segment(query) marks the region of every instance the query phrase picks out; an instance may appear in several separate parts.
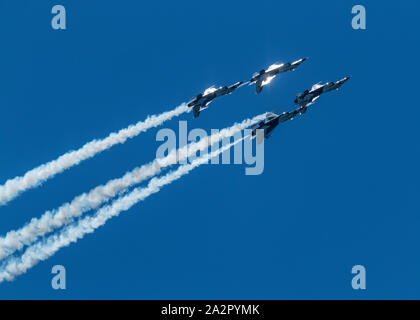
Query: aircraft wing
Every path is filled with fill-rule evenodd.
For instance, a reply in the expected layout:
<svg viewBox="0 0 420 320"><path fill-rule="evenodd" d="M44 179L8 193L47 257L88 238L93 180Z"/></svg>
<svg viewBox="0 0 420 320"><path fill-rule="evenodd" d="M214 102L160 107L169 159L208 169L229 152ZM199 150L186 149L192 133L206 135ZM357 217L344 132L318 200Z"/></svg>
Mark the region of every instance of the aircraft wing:
<svg viewBox="0 0 420 320"><path fill-rule="evenodd" d="M252 77L253 79L257 77L257 76L261 74L258 72L254 72L252 75Z"/></svg>
<svg viewBox="0 0 420 320"><path fill-rule="evenodd" d="M311 101L307 106L308 106L314 103L320 96L319 94L318 96L314 97Z"/></svg>
<svg viewBox="0 0 420 320"><path fill-rule="evenodd" d="M194 118L197 118L199 116L200 112L200 106L196 105L197 106L194 106L193 110L193 114Z"/></svg>

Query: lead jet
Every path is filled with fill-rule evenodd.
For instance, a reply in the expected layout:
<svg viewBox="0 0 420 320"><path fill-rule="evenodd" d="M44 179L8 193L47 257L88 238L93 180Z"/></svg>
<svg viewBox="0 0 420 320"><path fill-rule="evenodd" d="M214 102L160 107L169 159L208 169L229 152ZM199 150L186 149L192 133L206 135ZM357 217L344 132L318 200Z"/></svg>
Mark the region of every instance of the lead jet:
<svg viewBox="0 0 420 320"><path fill-rule="evenodd" d="M267 118L252 126L251 136L257 138L257 143L260 144L264 140L268 139L271 135L272 131L277 127L279 123L285 122L293 119L300 113L298 109L288 112L284 112L278 116L276 113L272 112L267 113L266 117ZM258 128L264 131L262 132L257 132Z"/></svg>
<svg viewBox="0 0 420 320"><path fill-rule="evenodd" d="M319 98L321 94L334 90L338 90L344 83L350 79L350 77L346 77L342 79L334 82L328 82L322 85L318 83L312 86L311 90L305 90L303 94L299 93L293 103L300 105L299 109L301 114L305 113L308 106L315 102L315 100Z"/></svg>
<svg viewBox="0 0 420 320"><path fill-rule="evenodd" d="M193 108L193 112L194 118L198 117L201 111L205 110L208 106L215 98L226 95L231 93L244 83L240 81L228 87L224 86L217 88L211 87L207 89L201 95L201 93L194 97L189 101L188 106Z"/></svg>
<svg viewBox="0 0 420 320"><path fill-rule="evenodd" d="M263 86L268 85L277 74L290 71L294 71L300 64L304 62L307 58L303 58L293 62L289 62L280 64L274 64L270 66L266 70L264 69L259 72L254 73L249 83L250 85L255 84L256 86L256 93L259 94L262 90Z"/></svg>

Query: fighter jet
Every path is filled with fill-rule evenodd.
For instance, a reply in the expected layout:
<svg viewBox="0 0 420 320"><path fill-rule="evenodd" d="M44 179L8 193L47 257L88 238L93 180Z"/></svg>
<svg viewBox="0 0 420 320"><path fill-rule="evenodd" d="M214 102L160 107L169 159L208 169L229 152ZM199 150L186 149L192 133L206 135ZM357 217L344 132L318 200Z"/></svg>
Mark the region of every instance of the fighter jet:
<svg viewBox="0 0 420 320"><path fill-rule="evenodd" d="M261 92L263 87L271 82L271 81L277 74L290 71L294 71L300 64L304 62L307 58L303 58L290 63L290 62L279 64L274 64L269 67L266 70L264 69L259 72L254 73L249 83L250 85L255 84L256 86L256 92L257 94Z"/></svg>
<svg viewBox="0 0 420 320"><path fill-rule="evenodd" d="M334 90L338 90L344 83L350 79L350 77L346 77L342 79L335 82L328 82L322 85L318 83L312 86L311 90L305 90L303 94L299 93L293 103L300 105L299 111L302 115L306 111L308 106L312 104L317 99L318 99L321 94Z"/></svg>
<svg viewBox="0 0 420 320"><path fill-rule="evenodd" d="M187 106L193 108L193 113L195 119L199 116L200 112L207 108L210 103L216 98L225 95L230 94L244 83L240 81L228 87L224 86L217 88L211 87L205 90L203 94L199 93L196 97L192 97Z"/></svg>
<svg viewBox="0 0 420 320"><path fill-rule="evenodd" d="M251 136L257 138L257 143L260 144L264 140L268 139L271 135L272 131L277 127L279 123L285 122L294 119L299 113L299 109L288 112L284 112L278 116L276 113L272 112L267 113L266 117L267 118L252 126ZM260 135L257 129L261 129L264 130Z"/></svg>

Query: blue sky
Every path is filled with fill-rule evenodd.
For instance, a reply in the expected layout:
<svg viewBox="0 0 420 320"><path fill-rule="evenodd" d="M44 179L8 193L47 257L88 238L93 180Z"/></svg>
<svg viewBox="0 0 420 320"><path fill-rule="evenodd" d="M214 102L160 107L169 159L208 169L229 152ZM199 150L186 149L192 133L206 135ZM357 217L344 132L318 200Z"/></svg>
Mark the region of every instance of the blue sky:
<svg viewBox="0 0 420 320"><path fill-rule="evenodd" d="M419 47L417 41L419 3L415 1L388 2L368 1L217 1L112 2L94 1L0 1L0 35L3 43L0 52L0 182L4 182L85 143L143 119L148 115L170 110L211 85L230 85L275 62L283 62L310 57L296 72L280 75L257 96L253 87L240 88L234 94L217 100L195 121L189 113L178 120L188 120L188 128L223 128L243 119L292 103L295 95L319 81L334 81L349 75L353 77L340 90L321 97L305 115L278 127L265 146L265 170L261 176L244 176L244 165L202 166L72 246L63 249L14 281L0 284L0 298L5 299L296 299L335 299L419 298L418 290L420 283L418 183L419 179L418 108L417 96ZM98 185L154 158L157 146L155 129L122 145L117 146L52 179L39 188L27 192L0 210L0 230L2 234ZM51 7L60 3L67 8L67 31L56 31L51 28ZM51 288L51 267L57 264L65 265L67 272L67 291L56 291ZM367 272L367 291L354 291L351 286L351 267L357 264L365 265ZM367 31L351 29L351 9L356 3L365 5L367 12ZM176 129L178 119L163 126Z"/></svg>

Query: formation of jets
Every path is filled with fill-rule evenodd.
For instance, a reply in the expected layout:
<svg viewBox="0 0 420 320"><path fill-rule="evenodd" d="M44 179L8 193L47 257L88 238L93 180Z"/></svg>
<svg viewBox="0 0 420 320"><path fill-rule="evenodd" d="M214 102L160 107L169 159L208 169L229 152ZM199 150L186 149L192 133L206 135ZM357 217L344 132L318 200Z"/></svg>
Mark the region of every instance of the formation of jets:
<svg viewBox="0 0 420 320"><path fill-rule="evenodd" d="M314 85L311 90L307 90L302 94L298 94L294 101L299 107L293 111L285 112L279 115L273 112L269 112L266 116L266 119L262 120L257 124L253 125L251 133L253 137L257 136L257 143L261 143L262 141L267 139L271 136L271 132L277 127L279 123L288 121L294 119L298 114L302 114L306 112L308 106L312 104L322 94L333 90L337 90L351 77L347 77L340 80L333 82L329 82L323 85L317 84ZM261 129L263 134L261 135L257 135L257 129Z"/></svg>
<svg viewBox="0 0 420 320"><path fill-rule="evenodd" d="M292 120L298 115L306 112L308 107L312 104L324 93L339 89L351 77L346 77L340 80L329 82L322 84L318 83L313 85L311 89L297 94L294 104L300 106L293 111L289 111L278 114L271 112L267 113L266 118L251 127L251 136L257 138L257 144L270 137L272 132L280 123ZM228 87L224 86L217 88L211 87L191 99L187 105L193 109L194 118L197 118L202 110L206 109L213 100L218 97L230 94L238 88L245 84L255 85L257 94L261 93L263 87L268 84L280 73L297 70L295 69L308 58L303 58L293 62L289 62L280 64L274 64L265 69L253 74L251 79L247 82L238 82Z"/></svg>

